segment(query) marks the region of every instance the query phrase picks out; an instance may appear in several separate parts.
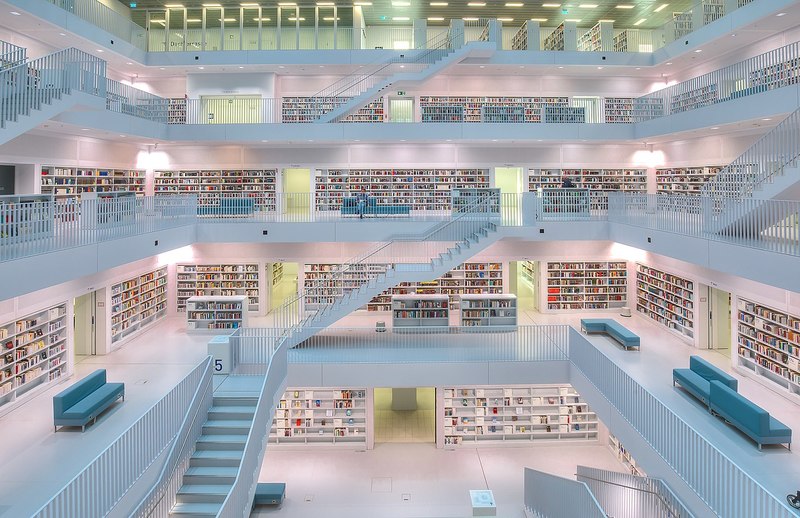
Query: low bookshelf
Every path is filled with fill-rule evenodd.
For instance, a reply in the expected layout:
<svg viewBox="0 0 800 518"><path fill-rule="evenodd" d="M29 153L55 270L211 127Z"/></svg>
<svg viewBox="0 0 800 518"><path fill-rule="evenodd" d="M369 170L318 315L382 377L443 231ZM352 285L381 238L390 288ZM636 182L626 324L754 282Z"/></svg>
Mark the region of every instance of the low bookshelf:
<svg viewBox="0 0 800 518"><path fill-rule="evenodd" d="M246 326L248 313L247 308L248 300L247 296L196 296L186 299L186 312L187 332L218 332L222 330L232 331Z"/></svg>
<svg viewBox="0 0 800 518"><path fill-rule="evenodd" d="M440 294L422 295L393 295L391 300L392 314L392 324L395 332L419 330L425 332L440 330L446 331L449 327L449 296Z"/></svg>
<svg viewBox="0 0 800 518"><path fill-rule="evenodd" d="M177 264L176 269L176 280L177 286L176 295L178 312L185 312L187 299L194 296L238 296L243 295L247 297L247 308L249 312L258 312L260 308L260 277L258 264L231 264L220 263L216 264Z"/></svg>
<svg viewBox="0 0 800 518"><path fill-rule="evenodd" d="M460 295L460 321L465 330L484 331L509 331L517 329L517 297L513 294L497 294L493 295Z"/></svg>

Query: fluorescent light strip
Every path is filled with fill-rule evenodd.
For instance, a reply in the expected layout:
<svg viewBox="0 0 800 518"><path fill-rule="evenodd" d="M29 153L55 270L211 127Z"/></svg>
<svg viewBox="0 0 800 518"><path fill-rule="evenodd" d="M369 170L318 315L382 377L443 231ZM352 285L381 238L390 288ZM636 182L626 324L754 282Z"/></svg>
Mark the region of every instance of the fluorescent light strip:
<svg viewBox="0 0 800 518"><path fill-rule="evenodd" d="M201 23L202 21L202 19L199 19L193 18L191 19L187 19L186 22L189 23Z"/></svg>
<svg viewBox="0 0 800 518"><path fill-rule="evenodd" d="M523 7L524 5L523 3L517 2L516 2L505 3L505 7Z"/></svg>
<svg viewBox="0 0 800 518"><path fill-rule="evenodd" d="M253 18L253 21L257 21L255 22L262 21L271 21L271 18L267 17L263 17L261 18L255 17L257 18Z"/></svg>
<svg viewBox="0 0 800 518"><path fill-rule="evenodd" d="M654 8L654 12L659 12L668 6L670 4L664 3L666 4L661 4L660 6L655 9Z"/></svg>
<svg viewBox="0 0 800 518"><path fill-rule="evenodd" d="M582 8L589 9L593 9L598 7L598 4L581 4L577 7Z"/></svg>
<svg viewBox="0 0 800 518"><path fill-rule="evenodd" d="M409 21L410 18L408 17L392 17L393 21Z"/></svg>
<svg viewBox="0 0 800 518"><path fill-rule="evenodd" d="M204 7L221 7L221 4L217 3L205 3L201 5Z"/></svg>
<svg viewBox="0 0 800 518"><path fill-rule="evenodd" d="M341 19L338 17L323 17L323 20L326 21L338 21Z"/></svg>
<svg viewBox="0 0 800 518"><path fill-rule="evenodd" d="M487 3L483 2L470 2L466 5L468 5L468 7L485 7Z"/></svg>
<svg viewBox="0 0 800 518"><path fill-rule="evenodd" d="M431 2L428 4L432 7L443 7L448 6L448 2Z"/></svg>
<svg viewBox="0 0 800 518"><path fill-rule="evenodd" d="M578 23L581 22L581 19L565 19L565 21L574 22Z"/></svg>
<svg viewBox="0 0 800 518"><path fill-rule="evenodd" d="M600 19L602 20L598 20L598 22L607 22L612 23L616 21L612 19Z"/></svg>
<svg viewBox="0 0 800 518"><path fill-rule="evenodd" d="M238 21L234 18L225 18L223 19L219 19L219 21L226 22L234 22Z"/></svg>
<svg viewBox="0 0 800 518"><path fill-rule="evenodd" d="M406 1L394 0L390 4L394 7L407 7L411 5L410 2Z"/></svg>
<svg viewBox="0 0 800 518"><path fill-rule="evenodd" d="M513 22L514 20L514 18L508 18L504 17L502 18L498 18L498 21L507 22Z"/></svg>
<svg viewBox="0 0 800 518"><path fill-rule="evenodd" d="M531 18L531 21L543 22L547 22L549 20L545 18Z"/></svg>
<svg viewBox="0 0 800 518"><path fill-rule="evenodd" d="M444 21L444 18L442 17L428 17L427 20L430 21Z"/></svg>
<svg viewBox="0 0 800 518"><path fill-rule="evenodd" d="M319 6L335 6L335 3L333 2L316 2L316 5Z"/></svg>
<svg viewBox="0 0 800 518"><path fill-rule="evenodd" d="M561 7L561 4L549 3L546 3L542 4L542 7L549 8L556 8Z"/></svg>
<svg viewBox="0 0 800 518"><path fill-rule="evenodd" d="M165 8L172 9L180 8L184 8L184 5L182 4L165 4Z"/></svg>
<svg viewBox="0 0 800 518"><path fill-rule="evenodd" d="M242 7L259 7L259 5L258 3L250 2L244 2L239 4Z"/></svg>
<svg viewBox="0 0 800 518"><path fill-rule="evenodd" d="M298 18L296 17L289 17L288 20L291 21L305 21L305 18L303 17Z"/></svg>
<svg viewBox="0 0 800 518"><path fill-rule="evenodd" d="M366 1L357 1L359 2L354 2L354 5L357 6L372 6L372 2Z"/></svg>
<svg viewBox="0 0 800 518"><path fill-rule="evenodd" d="M632 9L636 6L632 5L628 5L627 4L623 5L617 5L616 8L619 9Z"/></svg>
<svg viewBox="0 0 800 518"><path fill-rule="evenodd" d="M645 22L646 20L646 18L641 18L643 19L640 19L632 25L637 26Z"/></svg>

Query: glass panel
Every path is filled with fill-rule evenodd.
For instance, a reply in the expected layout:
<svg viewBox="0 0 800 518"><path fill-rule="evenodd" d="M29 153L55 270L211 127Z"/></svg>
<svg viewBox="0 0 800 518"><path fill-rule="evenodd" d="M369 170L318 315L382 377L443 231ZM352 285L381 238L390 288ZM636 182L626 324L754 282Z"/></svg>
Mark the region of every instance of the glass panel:
<svg viewBox="0 0 800 518"><path fill-rule="evenodd" d="M185 51L185 44L184 23L186 16L186 10L183 8L170 8L168 14L168 20L169 24L168 33L168 51Z"/></svg>
<svg viewBox="0 0 800 518"><path fill-rule="evenodd" d="M280 41L280 46L281 50L290 50L297 49L297 32L296 28L299 11L296 7L279 7L281 28Z"/></svg>
<svg viewBox="0 0 800 518"><path fill-rule="evenodd" d="M223 8L224 16L224 37L223 50L240 50L241 44L241 33L240 29L241 9L233 8Z"/></svg>
<svg viewBox="0 0 800 518"><path fill-rule="evenodd" d="M186 36L186 50L191 51L202 50L203 33L202 28L202 9L197 8L195 9L188 9L186 16L187 27Z"/></svg>
<svg viewBox="0 0 800 518"><path fill-rule="evenodd" d="M336 15L336 7L318 7L318 25L317 48L320 49L334 49L334 26ZM337 22L341 20L336 20Z"/></svg>
<svg viewBox="0 0 800 518"><path fill-rule="evenodd" d="M220 45L221 45L222 9L216 7L212 8L205 8L205 51L217 51L221 50Z"/></svg>
<svg viewBox="0 0 800 518"><path fill-rule="evenodd" d="M337 23L336 48L339 49L353 49L353 39L361 32L353 28L353 7L337 7L336 14L339 19Z"/></svg>
<svg viewBox="0 0 800 518"><path fill-rule="evenodd" d="M278 48L277 43L277 8L262 8L261 13L261 50L275 50Z"/></svg>
<svg viewBox="0 0 800 518"><path fill-rule="evenodd" d="M249 7L247 8L242 8L242 24L243 28L242 41L242 50L259 50L259 22L261 15L260 7Z"/></svg>
<svg viewBox="0 0 800 518"><path fill-rule="evenodd" d="M148 48L152 51L165 51L166 17L166 10L152 10L148 12L148 19L149 35Z"/></svg>
<svg viewBox="0 0 800 518"><path fill-rule="evenodd" d="M301 7L299 10L299 49L312 49L316 48L315 20L316 12L316 7Z"/></svg>
<svg viewBox="0 0 800 518"><path fill-rule="evenodd" d="M413 122L413 116L414 112L413 103L413 99L389 99L390 118L391 122L400 123L408 123Z"/></svg>

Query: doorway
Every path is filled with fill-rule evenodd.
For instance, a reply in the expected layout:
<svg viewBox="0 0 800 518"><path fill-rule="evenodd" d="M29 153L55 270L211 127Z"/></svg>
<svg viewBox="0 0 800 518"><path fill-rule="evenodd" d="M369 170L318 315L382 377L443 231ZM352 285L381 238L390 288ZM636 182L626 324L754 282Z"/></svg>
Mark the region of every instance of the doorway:
<svg viewBox="0 0 800 518"><path fill-rule="evenodd" d="M276 262L266 264L269 283L269 310L271 311L279 307L289 300L294 298L298 293L299 263Z"/></svg>
<svg viewBox="0 0 800 518"><path fill-rule="evenodd" d="M273 122L269 120L264 120L261 95L234 95L232 96L200 96L202 112L208 120L198 121L207 124L251 124Z"/></svg>
<svg viewBox="0 0 800 518"><path fill-rule="evenodd" d="M436 443L436 423L435 408L436 404L435 387L408 387L403 388L374 388L374 432L375 443Z"/></svg>
<svg viewBox="0 0 800 518"><path fill-rule="evenodd" d="M396 123L409 123L414 122L414 107L413 98L389 98L389 121Z"/></svg>
<svg viewBox="0 0 800 518"><path fill-rule="evenodd" d="M97 355L97 318L96 311L97 293L93 291L74 299L74 353L76 363L88 356L92 356Z"/></svg>
<svg viewBox="0 0 800 518"><path fill-rule="evenodd" d="M517 305L520 310L538 310L538 261L522 260L524 261L511 261L509 264L509 274L511 281L510 291L517 296Z"/></svg>
<svg viewBox="0 0 800 518"><path fill-rule="evenodd" d="M731 355L731 320L732 316L731 301L731 293L709 286L708 291L708 349L713 349L728 357Z"/></svg>
<svg viewBox="0 0 800 518"><path fill-rule="evenodd" d="M282 190L284 194L282 199L278 200L278 207L281 214L291 215L295 217L300 218L304 215L310 214L312 204L313 190L313 183L310 169L306 168L286 168L282 170L281 181Z"/></svg>

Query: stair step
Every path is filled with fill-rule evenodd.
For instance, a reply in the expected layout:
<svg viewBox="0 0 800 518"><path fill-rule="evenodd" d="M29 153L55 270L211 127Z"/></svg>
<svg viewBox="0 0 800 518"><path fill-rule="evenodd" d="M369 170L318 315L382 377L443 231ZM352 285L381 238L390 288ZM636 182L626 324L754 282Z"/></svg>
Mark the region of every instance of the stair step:
<svg viewBox="0 0 800 518"><path fill-rule="evenodd" d="M176 495L176 503L223 503L230 491L233 485L184 485L178 491Z"/></svg>
<svg viewBox="0 0 800 518"><path fill-rule="evenodd" d="M179 516L183 518L193 518L216 517L222 505L221 501L220 503L176 503L170 511L170 516Z"/></svg>
<svg viewBox="0 0 800 518"><path fill-rule="evenodd" d="M246 442L246 434L231 435L213 434L211 435L203 435L199 437L196 443L196 448L199 450L243 450Z"/></svg>
<svg viewBox="0 0 800 518"><path fill-rule="evenodd" d="M238 473L238 467L233 467L227 466L223 467L219 466L190 466L185 473L183 479L184 485L218 485L233 484Z"/></svg>
<svg viewBox="0 0 800 518"><path fill-rule="evenodd" d="M226 406L253 407L257 406L258 398L243 396L215 396L213 399L213 404L212 408Z"/></svg>
<svg viewBox="0 0 800 518"><path fill-rule="evenodd" d="M190 460L190 466L208 466L231 467L239 467L241 460L243 454L243 450L196 450Z"/></svg>
<svg viewBox="0 0 800 518"><path fill-rule="evenodd" d="M252 419L255 411L255 406L244 406L224 405L222 406L212 406L208 411L209 420L245 420Z"/></svg>
<svg viewBox="0 0 800 518"><path fill-rule="evenodd" d="M203 435L212 435L216 434L225 435L248 434L253 421L245 420L208 420L203 426Z"/></svg>

